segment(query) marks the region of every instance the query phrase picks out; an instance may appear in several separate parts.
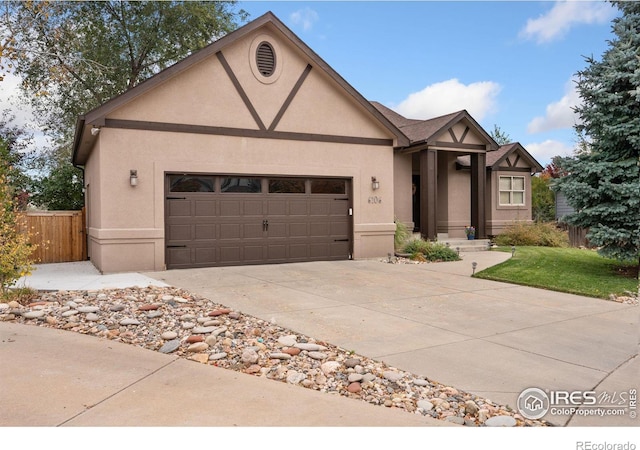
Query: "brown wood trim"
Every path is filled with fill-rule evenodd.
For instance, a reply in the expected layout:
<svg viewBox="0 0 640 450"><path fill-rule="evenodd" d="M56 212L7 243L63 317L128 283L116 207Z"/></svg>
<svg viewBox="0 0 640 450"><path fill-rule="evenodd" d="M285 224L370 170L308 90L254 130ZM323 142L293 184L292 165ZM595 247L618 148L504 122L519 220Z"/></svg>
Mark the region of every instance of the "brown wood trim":
<svg viewBox="0 0 640 450"><path fill-rule="evenodd" d="M216 53L217 57L234 86L254 119L261 130L266 130L265 126L240 83L223 55L221 51Z"/></svg>
<svg viewBox="0 0 640 450"><path fill-rule="evenodd" d="M508 167L513 167L513 165L509 157L508 156L505 160L506 164L507 162Z"/></svg>
<svg viewBox="0 0 640 450"><path fill-rule="evenodd" d="M492 171L495 172L523 172L530 173L534 171L534 168L518 167L488 167L487 169Z"/></svg>
<svg viewBox="0 0 640 450"><path fill-rule="evenodd" d="M451 143L438 141L429 144L435 147L441 147L457 149L464 150L486 150L486 146L482 144L473 144L455 143Z"/></svg>
<svg viewBox="0 0 640 450"><path fill-rule="evenodd" d="M276 116L271 124L268 129L270 131L274 130L298 92L312 68L311 64L308 64L301 75L289 94L287 98L281 107Z"/></svg>
<svg viewBox="0 0 640 450"><path fill-rule="evenodd" d="M322 134L287 132L223 127L197 125L155 122L127 120L113 119L106 119L106 128L113 128L154 131L186 133L201 134L233 136L256 138L307 141L382 146L393 146L393 139L359 137L353 136L327 135Z"/></svg>
<svg viewBox="0 0 640 450"><path fill-rule="evenodd" d="M453 140L454 143L458 143L459 142L455 134L452 129L453 128L449 128L448 131L450 135Z"/></svg>
<svg viewBox="0 0 640 450"><path fill-rule="evenodd" d="M467 125L461 137L459 142L462 143L463 143L470 129Z"/></svg>

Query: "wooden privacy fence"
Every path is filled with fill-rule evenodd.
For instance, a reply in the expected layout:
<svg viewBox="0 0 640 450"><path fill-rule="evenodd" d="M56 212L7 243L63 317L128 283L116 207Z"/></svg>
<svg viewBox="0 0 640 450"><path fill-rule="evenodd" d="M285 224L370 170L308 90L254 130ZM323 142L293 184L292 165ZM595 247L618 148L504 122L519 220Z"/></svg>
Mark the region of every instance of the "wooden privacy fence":
<svg viewBox="0 0 640 450"><path fill-rule="evenodd" d="M586 229L571 225L567 225L568 230L570 245L573 247L589 247L589 243L586 236L588 229Z"/></svg>
<svg viewBox="0 0 640 450"><path fill-rule="evenodd" d="M87 253L85 233L85 216L84 209L80 211L32 211L24 213L24 219L22 223L23 231L30 231L30 243L37 245L37 249L32 255L36 263L48 263L82 261L87 259Z"/></svg>

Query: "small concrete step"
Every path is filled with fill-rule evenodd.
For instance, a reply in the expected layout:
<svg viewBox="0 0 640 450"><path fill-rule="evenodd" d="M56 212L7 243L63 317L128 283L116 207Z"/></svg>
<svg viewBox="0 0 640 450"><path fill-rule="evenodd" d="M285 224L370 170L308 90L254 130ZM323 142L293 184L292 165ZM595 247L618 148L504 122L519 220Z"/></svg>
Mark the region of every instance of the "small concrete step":
<svg viewBox="0 0 640 450"><path fill-rule="evenodd" d="M437 241L440 243L446 245L455 250L459 250L461 252L468 252L487 251L489 250L490 240L488 239L476 239L472 240L464 239L448 239Z"/></svg>
<svg viewBox="0 0 640 450"><path fill-rule="evenodd" d="M457 249L461 252L467 252L488 251L489 249L490 239L475 239L471 240L464 238L446 238L447 235L439 233L439 237L437 242L446 245L455 250ZM413 233L413 239L420 239L421 237L420 233Z"/></svg>

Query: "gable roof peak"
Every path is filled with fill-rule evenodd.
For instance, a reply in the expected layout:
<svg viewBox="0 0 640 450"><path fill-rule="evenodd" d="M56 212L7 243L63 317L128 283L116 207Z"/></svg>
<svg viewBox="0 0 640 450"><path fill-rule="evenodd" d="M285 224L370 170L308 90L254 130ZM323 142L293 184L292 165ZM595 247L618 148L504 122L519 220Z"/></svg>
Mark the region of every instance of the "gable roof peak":
<svg viewBox="0 0 640 450"><path fill-rule="evenodd" d="M498 145L492 137L479 125L466 109L459 110L445 115L439 116L429 119L410 119L383 105L378 102L369 102L378 110L392 123L402 131L410 140L410 146L419 145L426 143L462 120L465 120L482 136L489 146L489 150L494 150L498 148Z"/></svg>
<svg viewBox="0 0 640 450"><path fill-rule="evenodd" d="M364 109L379 123L389 131L396 139L397 146L405 146L409 144L409 140L387 117L374 107L356 90L292 31L271 11L267 11L262 15L214 41L201 49L193 52L178 62L154 75L123 93L109 100L78 118L74 140L72 162L76 165L83 165L86 160L96 138L88 133L92 125L103 124L106 116L120 107L151 90L160 84L182 73L194 65L213 56L235 42L239 41L262 27L268 25L301 51L314 67L326 73L343 90L344 94L360 105Z"/></svg>

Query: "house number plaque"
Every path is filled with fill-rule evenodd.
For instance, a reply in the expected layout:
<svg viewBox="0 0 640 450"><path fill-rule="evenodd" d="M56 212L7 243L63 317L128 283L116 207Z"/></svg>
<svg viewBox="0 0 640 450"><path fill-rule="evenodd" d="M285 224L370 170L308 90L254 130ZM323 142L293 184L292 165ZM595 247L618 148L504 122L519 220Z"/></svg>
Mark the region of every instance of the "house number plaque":
<svg viewBox="0 0 640 450"><path fill-rule="evenodd" d="M372 196L368 198L368 203L371 204L379 204L382 202L382 198L377 196Z"/></svg>

